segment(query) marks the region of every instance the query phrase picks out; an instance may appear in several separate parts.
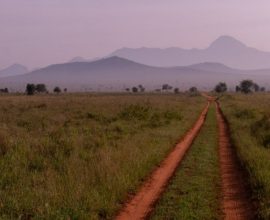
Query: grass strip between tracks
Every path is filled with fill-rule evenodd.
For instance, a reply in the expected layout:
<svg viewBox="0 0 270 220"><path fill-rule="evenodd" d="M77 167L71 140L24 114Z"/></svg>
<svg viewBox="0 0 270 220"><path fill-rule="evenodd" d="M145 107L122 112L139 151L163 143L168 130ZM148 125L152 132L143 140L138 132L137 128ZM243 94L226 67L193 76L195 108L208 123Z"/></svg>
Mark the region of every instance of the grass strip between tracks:
<svg viewBox="0 0 270 220"><path fill-rule="evenodd" d="M151 219L155 220L162 219L218 219L220 215L219 199L220 185L218 151L218 132L214 106L211 104L206 121L199 135L192 146L178 169L167 190L164 195L158 203L152 216Z"/></svg>

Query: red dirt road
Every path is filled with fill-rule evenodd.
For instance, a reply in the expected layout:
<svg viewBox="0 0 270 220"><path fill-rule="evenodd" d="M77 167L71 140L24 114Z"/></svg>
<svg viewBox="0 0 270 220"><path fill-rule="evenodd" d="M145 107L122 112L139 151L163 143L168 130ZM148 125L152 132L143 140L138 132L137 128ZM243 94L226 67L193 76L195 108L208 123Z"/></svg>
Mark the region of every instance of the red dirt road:
<svg viewBox="0 0 270 220"><path fill-rule="evenodd" d="M222 184L221 182L222 194L221 203L224 216L225 220L250 220L256 219L254 213L254 209L252 201L250 198L250 192L242 170L237 158L236 153L230 143L228 127L219 105L216 101L216 109L219 131L219 146L220 168L221 176Z"/></svg>
<svg viewBox="0 0 270 220"><path fill-rule="evenodd" d="M193 141L198 134L201 128L204 123L208 110L209 106L209 101L207 105L194 125L184 137L169 154L163 161L159 167L154 171L146 182L142 186L134 197L124 205L122 209L116 218L116 220L135 220L144 219L149 216L155 204L165 189L170 179L173 175L184 156L187 151L191 145Z"/></svg>

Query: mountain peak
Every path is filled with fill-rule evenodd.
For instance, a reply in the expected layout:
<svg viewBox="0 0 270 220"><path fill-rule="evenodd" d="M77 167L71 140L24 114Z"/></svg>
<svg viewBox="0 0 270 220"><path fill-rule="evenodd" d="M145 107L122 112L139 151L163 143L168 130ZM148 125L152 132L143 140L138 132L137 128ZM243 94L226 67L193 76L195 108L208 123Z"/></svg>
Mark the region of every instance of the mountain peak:
<svg viewBox="0 0 270 220"><path fill-rule="evenodd" d="M20 64L14 64L2 70L0 70L0 77L11 76L15 75L19 75L27 73L28 71L27 67L24 66Z"/></svg>
<svg viewBox="0 0 270 220"><path fill-rule="evenodd" d="M246 45L242 43L242 42L230 36L224 35L216 39L209 47L211 49L232 49L245 48L246 46Z"/></svg>

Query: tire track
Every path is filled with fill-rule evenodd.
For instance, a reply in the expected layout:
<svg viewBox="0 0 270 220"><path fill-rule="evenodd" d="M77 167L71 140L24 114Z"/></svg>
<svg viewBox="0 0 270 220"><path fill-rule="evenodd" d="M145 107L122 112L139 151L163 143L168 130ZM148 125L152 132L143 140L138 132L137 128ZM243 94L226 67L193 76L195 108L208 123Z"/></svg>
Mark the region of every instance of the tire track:
<svg viewBox="0 0 270 220"><path fill-rule="evenodd" d="M221 180L222 196L221 201L222 209L224 216L224 220L252 220L256 219L255 215L255 211L251 197L249 187L247 182L243 171L239 163L236 153L234 149L230 144L229 131L225 118L218 102L216 102L216 112L219 130L219 149Z"/></svg>
<svg viewBox="0 0 270 220"><path fill-rule="evenodd" d="M208 102L197 121L184 137L169 154L163 161L160 165L150 176L142 186L134 197L123 206L123 208L115 218L117 220L135 220L144 219L148 217L153 209L153 207L164 191L169 181L173 175L184 156L187 151L198 134L201 128L204 123L208 110L210 102Z"/></svg>

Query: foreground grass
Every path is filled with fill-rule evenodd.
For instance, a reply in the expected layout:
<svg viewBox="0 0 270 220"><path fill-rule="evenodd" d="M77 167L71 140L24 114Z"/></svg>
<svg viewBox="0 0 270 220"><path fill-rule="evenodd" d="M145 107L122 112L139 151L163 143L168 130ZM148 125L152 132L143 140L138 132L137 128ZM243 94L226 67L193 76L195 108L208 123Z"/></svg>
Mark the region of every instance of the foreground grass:
<svg viewBox="0 0 270 220"><path fill-rule="evenodd" d="M220 180L219 173L218 148L218 132L214 106L212 105L210 108L205 124L202 129L191 148L185 157L164 195L157 205L151 219L155 220L162 219L162 220L169 219L195 219L199 220L204 219L210 220L211 219L218 219L220 214L219 203L219 198L220 190L219 184Z"/></svg>
<svg viewBox="0 0 270 220"><path fill-rule="evenodd" d="M236 95L223 97L222 103L222 108L229 123L233 142L243 166L248 172L253 192L254 199L259 201L257 202L258 209L258 215L260 219L270 219L270 144L270 101L270 94L256 94L252 95Z"/></svg>
<svg viewBox="0 0 270 220"><path fill-rule="evenodd" d="M197 118L205 103L203 98L180 95L82 95L44 96L25 97L21 96L0 96L0 219L9 219L109 219L115 214L129 194L135 191L141 182L162 159Z"/></svg>

